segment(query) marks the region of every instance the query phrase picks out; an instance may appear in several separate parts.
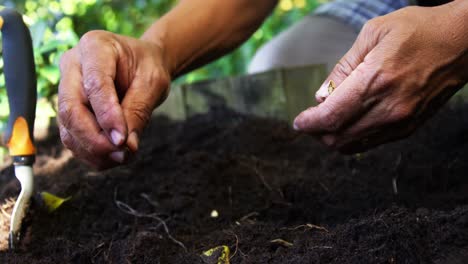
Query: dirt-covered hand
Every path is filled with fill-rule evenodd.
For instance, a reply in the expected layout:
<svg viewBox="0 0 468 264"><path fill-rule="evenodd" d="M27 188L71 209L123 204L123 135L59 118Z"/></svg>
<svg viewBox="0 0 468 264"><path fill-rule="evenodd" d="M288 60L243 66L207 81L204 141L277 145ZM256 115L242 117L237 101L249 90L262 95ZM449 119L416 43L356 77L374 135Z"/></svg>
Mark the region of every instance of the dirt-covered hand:
<svg viewBox="0 0 468 264"><path fill-rule="evenodd" d="M423 7L408 7L370 21L365 25L353 46L337 65L317 93L318 106L309 108L296 117L294 124L296 129L307 132L319 138L323 143L346 153L363 151L381 144L407 136L426 119L430 116L458 90L468 81L468 1L455 1L445 5L431 8ZM335 81L337 87L331 94L327 93L329 80Z"/></svg>
<svg viewBox="0 0 468 264"><path fill-rule="evenodd" d="M91 31L83 36L78 45L63 55L60 62L61 78L58 95L60 136L65 146L72 150L75 156L100 169L111 167L124 162L128 152L135 152L138 147L139 136L149 119L154 108L164 100L168 93L170 78L164 59L162 48L157 44L123 36L104 31Z"/></svg>

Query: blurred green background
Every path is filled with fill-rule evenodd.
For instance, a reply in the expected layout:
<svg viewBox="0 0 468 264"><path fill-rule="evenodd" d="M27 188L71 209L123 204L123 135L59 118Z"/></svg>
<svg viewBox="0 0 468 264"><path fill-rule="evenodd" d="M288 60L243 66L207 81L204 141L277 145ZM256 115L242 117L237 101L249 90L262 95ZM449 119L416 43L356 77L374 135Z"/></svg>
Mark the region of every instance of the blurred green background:
<svg viewBox="0 0 468 264"><path fill-rule="evenodd" d="M5 0L0 7L14 8L23 13L25 22L29 25L33 40L38 84L38 117L55 117L55 106L57 87L60 78L58 64L61 54L77 43L81 35L92 29L102 29L125 35L137 37L141 35L148 26L178 2L174 0L137 0L133 1L121 0ZM200 80L244 73L248 63L257 49L264 43L318 6L323 0L281 0L274 12L246 43L232 53L206 66L179 78L176 82L192 82ZM3 73L3 63L0 57L0 132L4 129L9 112Z"/></svg>

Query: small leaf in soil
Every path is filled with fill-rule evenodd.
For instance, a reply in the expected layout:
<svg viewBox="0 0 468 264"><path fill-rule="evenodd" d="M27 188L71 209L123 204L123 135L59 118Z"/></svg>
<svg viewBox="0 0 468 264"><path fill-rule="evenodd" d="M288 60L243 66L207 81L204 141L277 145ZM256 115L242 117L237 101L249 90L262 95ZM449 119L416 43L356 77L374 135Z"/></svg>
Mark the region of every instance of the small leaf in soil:
<svg viewBox="0 0 468 264"><path fill-rule="evenodd" d="M49 212L52 212L56 210L65 202L71 199L71 196L70 196L66 198L62 198L54 195L48 192L41 192L41 197L43 201L45 206Z"/></svg>
<svg viewBox="0 0 468 264"><path fill-rule="evenodd" d="M230 262L230 251L228 246L223 245L208 250L202 253L201 257L203 261L207 264L229 264Z"/></svg>

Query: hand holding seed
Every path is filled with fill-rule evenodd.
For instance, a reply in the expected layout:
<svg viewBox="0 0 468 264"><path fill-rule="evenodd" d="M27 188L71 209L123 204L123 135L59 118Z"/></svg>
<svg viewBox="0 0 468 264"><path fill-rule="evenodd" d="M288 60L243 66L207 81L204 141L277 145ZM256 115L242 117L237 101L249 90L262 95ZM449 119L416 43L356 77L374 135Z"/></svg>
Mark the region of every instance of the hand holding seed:
<svg viewBox="0 0 468 264"><path fill-rule="evenodd" d="M365 25L353 46L334 68L327 80L317 92L315 97L320 104L304 111L295 118L294 127L298 130L306 132L316 137L326 145L346 153L360 152L384 143L408 136L424 121L431 116L459 89L468 81L468 75L465 69L468 67L468 37L465 33L467 15L453 14L454 10L467 10L466 6L453 7L456 5L468 5L462 1L456 1L449 4L433 8L409 7L372 20ZM434 21L439 21L437 30L426 26Z"/></svg>
<svg viewBox="0 0 468 264"><path fill-rule="evenodd" d="M123 163L127 160L129 152L134 152L138 149L139 137L143 129L146 125L154 108L164 100L168 93L170 79L162 48L156 44L103 31L90 31L82 37L78 45L62 56L60 65L62 77L60 82L58 94L59 114L58 112L60 134L62 141L76 156L94 167L101 169L112 167Z"/></svg>

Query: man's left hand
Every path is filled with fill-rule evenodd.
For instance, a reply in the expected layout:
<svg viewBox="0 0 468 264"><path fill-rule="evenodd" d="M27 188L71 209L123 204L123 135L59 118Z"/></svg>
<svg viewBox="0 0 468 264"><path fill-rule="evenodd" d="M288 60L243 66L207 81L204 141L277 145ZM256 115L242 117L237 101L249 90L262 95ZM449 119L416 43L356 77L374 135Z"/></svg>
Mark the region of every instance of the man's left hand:
<svg viewBox="0 0 468 264"><path fill-rule="evenodd" d="M445 5L431 8L423 7L408 7L384 16L373 19L365 25L353 46L336 66L316 95L319 105L306 110L297 116L294 123L296 129L314 135L327 145L346 153L360 152L384 143L407 136L429 117L468 81L468 6L467 1L455 1ZM336 82L337 88L329 96L327 87L330 80Z"/></svg>

